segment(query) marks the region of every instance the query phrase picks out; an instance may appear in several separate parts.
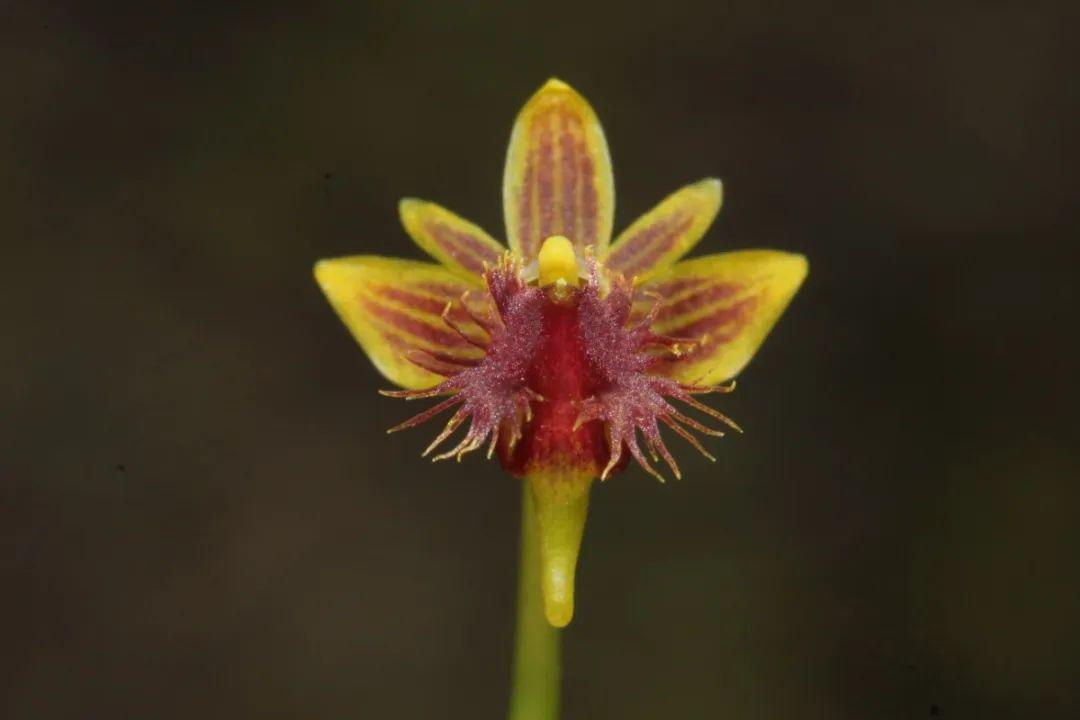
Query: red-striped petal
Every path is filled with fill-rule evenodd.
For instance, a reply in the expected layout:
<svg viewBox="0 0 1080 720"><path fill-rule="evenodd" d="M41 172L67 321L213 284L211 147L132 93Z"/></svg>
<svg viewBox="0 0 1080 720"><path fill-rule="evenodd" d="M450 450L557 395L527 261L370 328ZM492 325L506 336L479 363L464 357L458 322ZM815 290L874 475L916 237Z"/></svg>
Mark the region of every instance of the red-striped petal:
<svg viewBox="0 0 1080 720"><path fill-rule="evenodd" d="M640 287L633 317L643 317L651 304L660 303L652 328L658 334L685 340L677 357L661 357L652 371L692 385L713 385L734 377L753 356L798 289L807 272L806 259L800 255L768 250L754 250L716 254L678 263Z"/></svg>
<svg viewBox="0 0 1080 720"><path fill-rule="evenodd" d="M356 256L319 261L315 269L316 279L337 313L382 374L399 386L413 389L428 388L443 379L433 371L441 367L471 365L484 356L481 347L487 340L487 334L460 305L459 298L475 288L473 284L447 269L433 264L372 256Z"/></svg>
<svg viewBox="0 0 1080 720"><path fill-rule="evenodd" d="M719 180L710 178L684 187L672 194L636 221L616 239L603 260L606 267L640 283L673 264L696 244L711 224L720 209L722 198L722 187Z"/></svg>
<svg viewBox="0 0 1080 720"><path fill-rule="evenodd" d="M578 248L594 247L598 253L606 248L610 240L614 203L614 186L607 144L598 119L585 99L563 82L553 79L543 86L526 104L517 117L510 141L504 175L503 196L508 242L511 248L527 261L534 259L543 240L553 235L565 235Z"/></svg>
<svg viewBox="0 0 1080 720"><path fill-rule="evenodd" d="M479 227L436 204L406 197L399 203L399 210L402 222L407 232L419 246L448 268L478 284L485 265L494 266L506 251L506 248Z"/></svg>

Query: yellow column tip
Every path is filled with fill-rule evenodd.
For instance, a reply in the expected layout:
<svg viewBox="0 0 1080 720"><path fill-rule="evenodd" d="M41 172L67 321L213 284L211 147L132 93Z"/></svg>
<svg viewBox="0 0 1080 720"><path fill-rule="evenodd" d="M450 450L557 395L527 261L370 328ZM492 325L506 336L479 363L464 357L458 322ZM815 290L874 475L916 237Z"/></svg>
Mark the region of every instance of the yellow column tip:
<svg viewBox="0 0 1080 720"><path fill-rule="evenodd" d="M577 285L578 279L578 267L576 254L573 246L569 239L563 236L556 235L545 239L538 253L538 262L539 286L544 287L562 281L570 285Z"/></svg>

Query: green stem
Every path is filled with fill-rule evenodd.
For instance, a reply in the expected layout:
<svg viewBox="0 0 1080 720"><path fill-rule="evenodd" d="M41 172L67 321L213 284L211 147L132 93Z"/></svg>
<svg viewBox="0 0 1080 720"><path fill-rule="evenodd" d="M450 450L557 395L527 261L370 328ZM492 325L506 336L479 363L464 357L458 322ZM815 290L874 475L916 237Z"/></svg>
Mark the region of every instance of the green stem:
<svg viewBox="0 0 1080 720"><path fill-rule="evenodd" d="M522 506L516 637L512 691L508 719L513 720L555 720L559 713L561 675L560 658L560 631L550 625L545 616L541 592L541 564L536 512L529 482L525 480L522 484Z"/></svg>

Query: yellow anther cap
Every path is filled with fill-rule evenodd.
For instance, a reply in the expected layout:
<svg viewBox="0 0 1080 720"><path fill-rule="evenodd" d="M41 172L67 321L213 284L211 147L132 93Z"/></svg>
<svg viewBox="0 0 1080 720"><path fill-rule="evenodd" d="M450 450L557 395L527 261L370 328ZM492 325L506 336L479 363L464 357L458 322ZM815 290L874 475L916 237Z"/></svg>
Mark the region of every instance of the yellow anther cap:
<svg viewBox="0 0 1080 720"><path fill-rule="evenodd" d="M572 243L564 236L555 235L545 239L538 253L538 281L540 286L544 287L562 281L569 285L578 285L578 267L577 258Z"/></svg>

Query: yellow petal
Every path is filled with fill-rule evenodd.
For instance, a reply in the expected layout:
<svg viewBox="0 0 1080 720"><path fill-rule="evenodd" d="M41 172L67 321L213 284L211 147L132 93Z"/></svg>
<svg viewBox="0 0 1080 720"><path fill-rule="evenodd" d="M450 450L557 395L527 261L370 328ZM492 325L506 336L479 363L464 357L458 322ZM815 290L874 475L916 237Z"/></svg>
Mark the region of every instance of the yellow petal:
<svg viewBox="0 0 1080 720"><path fill-rule="evenodd" d="M441 317L448 302L455 302L474 285L447 269L428 263L371 256L353 256L319 261L314 268L315 277L334 309L380 372L393 383L409 389L429 388L442 380L441 376L420 367L406 356L420 351L426 357L447 363L475 361L483 352L452 329ZM484 339L483 331L458 307L451 312L451 319L475 339Z"/></svg>
<svg viewBox="0 0 1080 720"><path fill-rule="evenodd" d="M722 185L718 179L710 178L684 187L670 195L655 207L636 221L615 240L603 261L605 266L641 283L678 260L696 244L711 224L719 211L722 200Z"/></svg>
<svg viewBox="0 0 1080 720"><path fill-rule="evenodd" d="M495 265L507 250L479 227L436 204L410 198L400 200L399 210L402 223L408 233L419 246L444 265L460 275L478 284L485 263Z"/></svg>
<svg viewBox="0 0 1080 720"><path fill-rule="evenodd" d="M541 590L545 615L552 627L565 627L573 617L574 603L575 572L587 514L589 493L592 477L572 471L533 474L528 478L539 537Z"/></svg>
<svg viewBox="0 0 1080 720"><path fill-rule="evenodd" d="M682 382L706 385L722 382L736 375L751 359L798 289L807 273L807 260L801 255L769 250L749 250L712 255L680 262L642 286L642 290L661 296L661 308L652 329L657 333L697 341L681 358L662 362L658 371ZM635 309L639 314L651 300L646 299Z"/></svg>
<svg viewBox="0 0 1080 720"><path fill-rule="evenodd" d="M576 248L595 247L598 254L606 248L610 240L614 203L614 183L606 140L596 115L584 98L562 81L551 79L527 103L517 117L512 133L504 172L503 199L508 241L511 248L528 262L535 258L543 240L552 235L561 235L570 239Z"/></svg>

